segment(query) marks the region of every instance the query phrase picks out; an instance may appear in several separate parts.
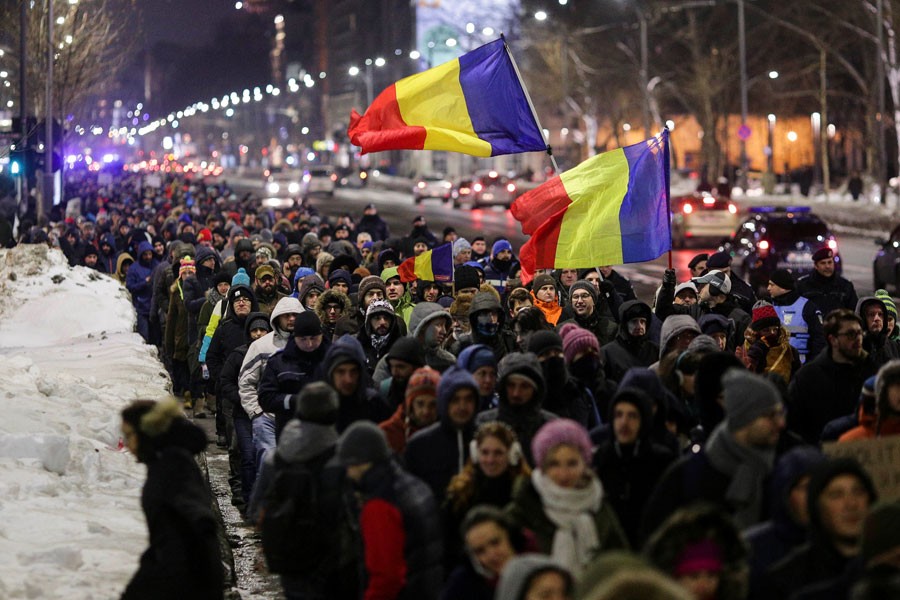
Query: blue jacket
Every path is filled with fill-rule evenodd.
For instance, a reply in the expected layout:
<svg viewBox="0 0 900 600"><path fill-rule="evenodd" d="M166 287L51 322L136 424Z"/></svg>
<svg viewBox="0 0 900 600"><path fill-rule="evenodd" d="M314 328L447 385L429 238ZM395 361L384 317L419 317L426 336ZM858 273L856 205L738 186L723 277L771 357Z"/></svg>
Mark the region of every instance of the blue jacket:
<svg viewBox="0 0 900 600"><path fill-rule="evenodd" d="M153 259L148 263L143 263L140 257L146 251L154 251L152 246L148 241L143 241L139 244L137 258L128 271L126 279L126 286L132 297L132 301L139 315L149 316L150 312L152 295L152 273L157 261Z"/></svg>

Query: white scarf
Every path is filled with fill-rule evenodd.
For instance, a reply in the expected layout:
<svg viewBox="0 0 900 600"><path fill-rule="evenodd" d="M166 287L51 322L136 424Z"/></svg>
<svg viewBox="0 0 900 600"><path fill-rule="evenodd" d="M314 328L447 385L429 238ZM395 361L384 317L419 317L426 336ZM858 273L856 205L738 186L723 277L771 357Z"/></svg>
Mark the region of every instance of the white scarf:
<svg viewBox="0 0 900 600"><path fill-rule="evenodd" d="M532 472L532 483L541 498L544 512L556 528L552 545L551 556L574 573L579 573L587 562L593 557L599 545L594 516L600 508L603 497L602 487L598 479L592 476L588 485L583 488L564 488L557 485L537 469Z"/></svg>

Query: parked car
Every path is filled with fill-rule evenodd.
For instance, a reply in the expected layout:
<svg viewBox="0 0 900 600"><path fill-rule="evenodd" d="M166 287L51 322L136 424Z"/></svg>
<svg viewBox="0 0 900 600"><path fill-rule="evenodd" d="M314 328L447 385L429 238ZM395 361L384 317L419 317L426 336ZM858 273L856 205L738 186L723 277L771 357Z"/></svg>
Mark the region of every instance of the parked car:
<svg viewBox="0 0 900 600"><path fill-rule="evenodd" d="M448 202L451 198L451 192L453 185L451 181L441 174L428 174L421 177L417 180L413 188L413 196L415 204L420 204L425 198L436 198L440 199L444 202Z"/></svg>
<svg viewBox="0 0 900 600"><path fill-rule="evenodd" d="M896 226L887 239L878 239L875 243L880 247L873 261L873 281L875 289L882 289L889 285L894 286L895 294L900 293L900 226Z"/></svg>

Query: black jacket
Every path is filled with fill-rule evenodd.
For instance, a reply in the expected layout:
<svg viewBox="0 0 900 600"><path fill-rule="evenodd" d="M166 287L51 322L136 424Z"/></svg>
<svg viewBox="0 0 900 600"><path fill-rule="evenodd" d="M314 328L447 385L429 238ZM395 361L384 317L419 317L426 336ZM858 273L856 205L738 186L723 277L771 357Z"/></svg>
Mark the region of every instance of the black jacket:
<svg viewBox="0 0 900 600"><path fill-rule="evenodd" d="M324 378L322 365L330 344L324 337L319 347L312 352L303 352L297 346L295 340L292 336L288 341L284 349L272 355L267 362L258 386L258 401L262 410L275 415L276 437L279 437L284 427L293 416L296 408L292 397L301 391L305 385Z"/></svg>
<svg viewBox="0 0 900 600"><path fill-rule="evenodd" d="M838 308L845 308L854 312L859 301L853 283L846 279L835 274L831 278L826 278L814 271L798 279L796 290L803 296L813 301L822 312L823 317L827 317L830 312Z"/></svg>
<svg viewBox="0 0 900 600"><path fill-rule="evenodd" d="M620 312L618 333L615 339L601 348L604 359L604 368L607 381L619 383L627 370L633 367L648 367L658 361L659 347L649 340L649 331L652 315L650 307L644 303L636 300L629 300L621 305ZM647 333L639 338L635 338L628 333L628 320L643 316L647 321Z"/></svg>
<svg viewBox="0 0 900 600"><path fill-rule="evenodd" d="M349 335L344 335L334 342L328 350L323 361L322 372L322 378L330 384L332 372L338 365L352 362L360 367L360 379L356 392L351 396L339 396L339 412L337 424L337 429L340 433L356 420L367 420L377 424L391 417L394 411L372 386L372 382L366 367L365 357L362 347L357 339Z"/></svg>

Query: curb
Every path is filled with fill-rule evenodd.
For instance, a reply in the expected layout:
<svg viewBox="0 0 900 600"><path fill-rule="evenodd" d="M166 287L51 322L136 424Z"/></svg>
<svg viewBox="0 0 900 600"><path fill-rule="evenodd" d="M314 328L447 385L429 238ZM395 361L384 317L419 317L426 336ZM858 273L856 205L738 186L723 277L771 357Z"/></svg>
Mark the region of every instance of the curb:
<svg viewBox="0 0 900 600"><path fill-rule="evenodd" d="M216 517L216 533L221 554L224 573L223 580L223 588L226 598L230 599L234 598L239 599L240 595L235 595L230 592L236 588L236 574L234 557L224 524L224 520L217 500L210 483L206 450L197 455L197 462L209 491L211 506Z"/></svg>

